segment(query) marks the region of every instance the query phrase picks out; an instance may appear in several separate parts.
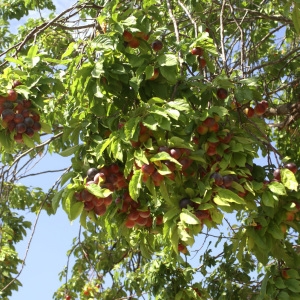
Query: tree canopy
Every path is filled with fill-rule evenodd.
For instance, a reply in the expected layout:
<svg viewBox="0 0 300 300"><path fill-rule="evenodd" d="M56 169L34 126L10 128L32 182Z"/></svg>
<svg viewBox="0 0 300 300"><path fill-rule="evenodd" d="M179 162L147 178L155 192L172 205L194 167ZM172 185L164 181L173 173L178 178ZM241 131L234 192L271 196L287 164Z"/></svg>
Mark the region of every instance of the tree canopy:
<svg viewBox="0 0 300 300"><path fill-rule="evenodd" d="M299 299L300 289L299 223L300 217L300 194L298 185L300 158L300 78L300 1L172 0L121 1L117 0L78 1L57 15L53 1L19 1L5 0L0 3L0 114L0 175L0 290L2 299L8 299L21 285L18 279L23 262L14 248L32 226L23 213L28 210L38 214L45 209L50 216L62 207L70 221L80 219L81 229L65 259L74 257L74 264L61 269L62 284L53 295L54 299L202 299ZM39 186L39 174L35 174L36 187L23 186L20 182L36 159L54 153L71 158L71 164L47 192ZM15 33L11 33L11 23L25 16L26 21ZM40 16L34 19L29 16L34 9Z"/></svg>

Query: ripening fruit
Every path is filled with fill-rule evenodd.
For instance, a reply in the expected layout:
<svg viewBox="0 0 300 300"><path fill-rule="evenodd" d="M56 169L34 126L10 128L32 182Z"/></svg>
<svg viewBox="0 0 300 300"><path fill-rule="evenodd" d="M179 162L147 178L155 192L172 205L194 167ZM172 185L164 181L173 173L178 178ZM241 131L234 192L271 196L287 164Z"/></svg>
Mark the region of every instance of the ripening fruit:
<svg viewBox="0 0 300 300"><path fill-rule="evenodd" d="M279 180L277 181L281 181L281 178L280 169L275 169L273 173L274 179Z"/></svg>
<svg viewBox="0 0 300 300"><path fill-rule="evenodd" d="M289 279L290 277L287 272L289 269L290 268L285 268L281 270L281 276L285 279Z"/></svg>
<svg viewBox="0 0 300 300"><path fill-rule="evenodd" d="M217 91L217 97L222 100L226 99L228 95L228 93L226 89L222 88L218 88Z"/></svg>
<svg viewBox="0 0 300 300"><path fill-rule="evenodd" d="M34 130L33 129L29 127L29 128L26 129L25 134L29 136L29 137L33 137L34 135Z"/></svg>
<svg viewBox="0 0 300 300"><path fill-rule="evenodd" d="M140 216L144 218L148 218L149 217L151 212L149 211L151 210L147 210L145 211L138 211Z"/></svg>
<svg viewBox="0 0 300 300"><path fill-rule="evenodd" d="M35 122L34 122L33 118L29 117L26 117L24 120L25 125L28 127L32 127Z"/></svg>
<svg viewBox="0 0 300 300"><path fill-rule="evenodd" d="M219 124L217 123L215 123L215 124L209 127L208 130L210 132L218 132L219 128Z"/></svg>
<svg viewBox="0 0 300 300"><path fill-rule="evenodd" d="M6 98L7 98L7 100L11 101L15 101L17 99L18 95L16 91L12 89L11 89L9 90L8 90L7 94L8 94Z"/></svg>
<svg viewBox="0 0 300 300"><path fill-rule="evenodd" d="M15 114L14 117L13 121L17 124L17 123L21 123L24 122L24 118L22 114Z"/></svg>
<svg viewBox="0 0 300 300"><path fill-rule="evenodd" d="M159 74L159 69L156 68L157 69L154 69L152 76L148 79L150 80L154 80L158 78Z"/></svg>
<svg viewBox="0 0 300 300"><path fill-rule="evenodd" d="M255 112L253 108L251 107L247 108L246 108L243 110L246 115L248 118L252 118L254 116Z"/></svg>
<svg viewBox="0 0 300 300"><path fill-rule="evenodd" d="M18 134L14 135L14 140L18 143L23 143L22 134L20 133L16 133Z"/></svg>
<svg viewBox="0 0 300 300"><path fill-rule="evenodd" d="M141 226L145 226L147 223L147 218L144 218L140 216L135 220L135 223Z"/></svg>
<svg viewBox="0 0 300 300"><path fill-rule="evenodd" d="M172 172L176 170L176 164L173 162L169 161L165 161L164 163L166 167L167 166L170 171ZM168 175L170 175L169 173Z"/></svg>
<svg viewBox="0 0 300 300"><path fill-rule="evenodd" d="M23 104L25 108L30 108L32 104L32 101L30 100L25 100L27 99L23 100Z"/></svg>
<svg viewBox="0 0 300 300"><path fill-rule="evenodd" d="M215 185L220 186L224 185L223 184L223 176L220 174L216 172L212 174L211 177L214 181Z"/></svg>
<svg viewBox="0 0 300 300"><path fill-rule="evenodd" d="M197 132L201 135L205 135L208 131L208 127L203 125L199 125L197 128Z"/></svg>
<svg viewBox="0 0 300 300"><path fill-rule="evenodd" d="M149 39L149 34L147 34L143 32L138 32L134 34L136 35L135 36L142 39L146 41Z"/></svg>
<svg viewBox="0 0 300 300"><path fill-rule="evenodd" d="M163 215L158 215L156 218L156 225L160 225L163 224Z"/></svg>
<svg viewBox="0 0 300 300"><path fill-rule="evenodd" d="M295 217L295 213L291 211L287 211L289 212L286 212L286 221L293 221Z"/></svg>
<svg viewBox="0 0 300 300"><path fill-rule="evenodd" d="M181 209L185 208L185 210L188 206L192 206L192 202L191 199L187 198L184 198L179 201L179 206Z"/></svg>
<svg viewBox="0 0 300 300"><path fill-rule="evenodd" d="M14 80L12 87L13 89L18 86L23 84L21 82L20 80Z"/></svg>
<svg viewBox="0 0 300 300"><path fill-rule="evenodd" d="M94 206L94 208L93 208L96 215L101 216L105 214L106 212L106 208L105 204L103 204L99 206ZM88 203L90 202L86 202L84 204Z"/></svg>
<svg viewBox="0 0 300 300"><path fill-rule="evenodd" d="M204 50L200 47L196 47L191 50L191 54L194 55L202 56L204 52Z"/></svg>
<svg viewBox="0 0 300 300"><path fill-rule="evenodd" d="M298 169L296 164L294 163L288 163L283 167L287 169L288 169L295 174L296 173Z"/></svg>
<svg viewBox="0 0 300 300"><path fill-rule="evenodd" d="M182 153L180 149L177 149L174 148L170 149L170 156L177 160L182 156Z"/></svg>
<svg viewBox="0 0 300 300"><path fill-rule="evenodd" d="M159 173L158 171L154 171L151 176L151 177L153 181L155 186L160 186L160 183L164 180L164 176Z"/></svg>
<svg viewBox="0 0 300 300"><path fill-rule="evenodd" d="M234 177L231 175L227 175L223 176L223 184L225 188L227 188L231 187L232 184L234 180Z"/></svg>
<svg viewBox="0 0 300 300"><path fill-rule="evenodd" d="M180 243L178 245L178 251L184 254L188 253L187 252L187 250L186 246Z"/></svg>
<svg viewBox="0 0 300 300"><path fill-rule="evenodd" d="M231 140L233 136L227 129L223 129L225 130L221 131L221 133L226 133L226 135L225 136L221 135L223 136L218 136L219 141L222 143L226 144L230 143Z"/></svg>
<svg viewBox="0 0 300 300"><path fill-rule="evenodd" d="M199 58L198 61L200 70L201 69L203 69L206 65L207 64L205 59L203 58Z"/></svg>
<svg viewBox="0 0 300 300"><path fill-rule="evenodd" d="M109 166L109 172L116 174L120 171L119 166L117 164L113 164Z"/></svg>
<svg viewBox="0 0 300 300"><path fill-rule="evenodd" d="M7 124L7 128L9 131L10 132L11 132L15 129L16 123L12 120L13 121L9 121Z"/></svg>
<svg viewBox="0 0 300 300"><path fill-rule="evenodd" d="M4 101L2 105L3 109L13 109L14 107L14 106L13 102L9 101Z"/></svg>
<svg viewBox="0 0 300 300"><path fill-rule="evenodd" d="M203 122L203 125L208 127L212 127L216 122L214 118L210 117L206 118Z"/></svg>
<svg viewBox="0 0 300 300"><path fill-rule="evenodd" d="M133 38L132 32L131 34L129 31L125 30L123 33L123 38L125 42L130 42Z"/></svg>
<svg viewBox="0 0 300 300"><path fill-rule="evenodd" d="M254 108L254 110L255 114L261 116L259 115L263 115L266 111L266 107L261 103L258 103Z"/></svg>
<svg viewBox="0 0 300 300"><path fill-rule="evenodd" d="M24 117L24 118L29 117L31 113L30 110L26 109L23 109L22 112L21 112Z"/></svg>
<svg viewBox="0 0 300 300"><path fill-rule="evenodd" d="M287 225L283 223L281 223L280 226L281 231L284 235L286 233L287 229Z"/></svg>
<svg viewBox="0 0 300 300"><path fill-rule="evenodd" d="M8 122L13 120L14 119L14 115L15 115L13 110L11 109L4 109L2 112L1 116L2 116L3 121Z"/></svg>
<svg viewBox="0 0 300 300"><path fill-rule="evenodd" d="M93 180L96 174L99 173L99 170L95 168L89 168L87 172L87 176L89 180Z"/></svg>
<svg viewBox="0 0 300 300"><path fill-rule="evenodd" d="M217 154L216 146L214 146L210 145L207 149L206 151L207 155L212 156Z"/></svg>
<svg viewBox="0 0 300 300"><path fill-rule="evenodd" d="M152 49L156 52L160 51L163 47L163 43L159 40L155 40L151 45Z"/></svg>
<svg viewBox="0 0 300 300"><path fill-rule="evenodd" d="M132 229L135 225L135 220L127 219L125 222L125 226L130 229L131 227Z"/></svg>
<svg viewBox="0 0 300 300"><path fill-rule="evenodd" d="M150 137L149 133L143 133L145 134L141 134L139 137L139 142L144 143L147 141L148 141L148 140Z"/></svg>
<svg viewBox="0 0 300 300"><path fill-rule="evenodd" d="M145 165L142 165L141 169L142 173L144 173L150 175L155 171L155 166L152 164L147 165L149 164L147 164L143 164Z"/></svg>
<svg viewBox="0 0 300 300"><path fill-rule="evenodd" d="M140 44L139 40L137 38L133 37L131 41L128 43L129 47L134 48L138 48Z"/></svg>
<svg viewBox="0 0 300 300"><path fill-rule="evenodd" d="M193 161L189 158L185 157L186 158L181 158L179 161L179 162L182 166L182 169L180 170L184 171L188 169L191 165Z"/></svg>
<svg viewBox="0 0 300 300"><path fill-rule="evenodd" d="M194 214L195 214L195 216L199 219L197 220L203 221L201 220L209 219L211 218L210 213L208 210L196 210Z"/></svg>
<svg viewBox="0 0 300 300"><path fill-rule="evenodd" d="M133 220L133 221L137 220L140 215L139 211L135 210L133 210L127 215L127 219L129 220Z"/></svg>
<svg viewBox="0 0 300 300"><path fill-rule="evenodd" d="M32 127L33 130L36 131L40 131L41 129L41 124L39 122L35 122Z"/></svg>

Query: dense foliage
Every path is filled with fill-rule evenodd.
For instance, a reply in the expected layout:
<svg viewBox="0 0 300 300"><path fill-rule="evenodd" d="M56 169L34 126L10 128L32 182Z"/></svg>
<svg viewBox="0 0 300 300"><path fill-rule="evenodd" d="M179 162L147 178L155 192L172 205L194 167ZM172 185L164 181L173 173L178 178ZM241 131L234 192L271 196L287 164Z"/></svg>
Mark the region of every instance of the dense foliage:
<svg viewBox="0 0 300 300"><path fill-rule="evenodd" d="M154 299L299 299L300 289L299 223L300 215L300 197L297 168L300 163L299 134L300 99L299 68L300 1L212 1L206 0L80 1L56 15L52 1L5 1L0 4L1 29L0 132L1 162L0 211L1 229L0 252L0 287L2 299L8 299L20 284L18 277L23 263L14 249L16 244L23 239L31 225L22 213L29 210L38 214L44 209L51 216L62 206L69 220L80 219L81 231L67 255L74 257L75 263L61 271L62 286L54 293L54 299L135 299L148 297ZM52 153L71 158L72 166L65 170L49 191L42 191L35 176L36 187L26 187L18 182L28 167L40 156ZM10 32L11 21L25 16L26 21L15 34ZM31 10L41 11L38 19L29 18ZM263 157L264 165L258 165L258 157Z"/></svg>

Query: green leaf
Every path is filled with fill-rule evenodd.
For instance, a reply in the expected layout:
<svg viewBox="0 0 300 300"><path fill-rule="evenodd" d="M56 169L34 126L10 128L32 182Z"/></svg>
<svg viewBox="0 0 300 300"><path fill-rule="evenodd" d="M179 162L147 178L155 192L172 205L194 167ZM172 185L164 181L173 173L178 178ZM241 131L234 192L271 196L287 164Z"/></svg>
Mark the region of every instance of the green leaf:
<svg viewBox="0 0 300 300"><path fill-rule="evenodd" d="M75 220L82 212L84 207L84 203L82 202L77 202L71 206L71 208L69 216L70 221Z"/></svg>
<svg viewBox="0 0 300 300"><path fill-rule="evenodd" d="M211 210L211 217L214 222L218 224L222 224L224 215L218 210L214 209L215 210Z"/></svg>
<svg viewBox="0 0 300 300"><path fill-rule="evenodd" d="M5 57L5 60L9 62L11 62L17 65L24 66L24 63L21 61L15 58L11 57Z"/></svg>
<svg viewBox="0 0 300 300"><path fill-rule="evenodd" d="M145 75L146 75L145 79L148 80L153 76L154 72L154 67L150 65L146 67L145 70Z"/></svg>
<svg viewBox="0 0 300 300"><path fill-rule="evenodd" d="M178 110L173 109L169 108L170 109L166 109L167 114L172 118L176 120L178 120L180 116L180 114Z"/></svg>
<svg viewBox="0 0 300 300"><path fill-rule="evenodd" d="M152 162L158 161L167 160L171 161L180 166L182 165L177 161L177 160L172 157L166 152L162 151L164 152L160 152L152 156L150 160Z"/></svg>
<svg viewBox="0 0 300 300"><path fill-rule="evenodd" d="M138 124L140 123L140 119L138 118L131 118L125 123L124 128L124 132L127 140L128 140L132 139L136 131L137 129L138 131Z"/></svg>
<svg viewBox="0 0 300 300"><path fill-rule="evenodd" d="M78 151L81 146L82 145L77 145L73 146L64 150L59 153L61 156L65 157L69 156L73 154L77 151Z"/></svg>
<svg viewBox="0 0 300 300"><path fill-rule="evenodd" d="M274 182L276 181L269 183L268 186L269 190L275 194L280 195L286 195L286 191L284 185L282 183L278 182Z"/></svg>
<svg viewBox="0 0 300 300"><path fill-rule="evenodd" d="M278 277L274 279L275 286L279 289L284 289L286 287L282 278L280 277Z"/></svg>
<svg viewBox="0 0 300 300"><path fill-rule="evenodd" d="M73 42L71 42L68 46L65 52L62 54L61 59L63 59L65 57L69 56L75 49L74 45L76 44Z"/></svg>
<svg viewBox="0 0 300 300"><path fill-rule="evenodd" d="M167 211L164 215L163 220L164 218L164 223L173 219L173 218L177 219L181 211L178 207L173 207L173 208Z"/></svg>
<svg viewBox="0 0 300 300"><path fill-rule="evenodd" d="M167 79L169 83L174 84L177 82L177 66L163 66L161 67L160 68L160 72L163 77Z"/></svg>
<svg viewBox="0 0 300 300"><path fill-rule="evenodd" d="M292 13L292 20L296 31L299 36L300 34L300 9L297 4L296 6L295 4L295 6Z"/></svg>
<svg viewBox="0 0 300 300"><path fill-rule="evenodd" d="M184 208L180 215L180 220L186 223L187 224L193 225L198 224L200 224L200 222L198 218L192 213L189 211L185 209Z"/></svg>
<svg viewBox="0 0 300 300"><path fill-rule="evenodd" d="M284 239L284 235L277 223L271 222L268 227L268 230L267 230L273 237L273 238L281 240Z"/></svg>
<svg viewBox="0 0 300 300"><path fill-rule="evenodd" d="M298 183L293 172L288 169L284 168L283 167L280 171L281 181L285 187L291 190L293 190L297 191L298 187Z"/></svg>
<svg viewBox="0 0 300 300"><path fill-rule="evenodd" d="M178 61L178 59L176 55L172 54L161 54L157 59L158 64L161 66L173 66L177 65Z"/></svg>
<svg viewBox="0 0 300 300"><path fill-rule="evenodd" d="M62 186L70 179L74 177L75 177L75 173L73 172L70 172L66 173L62 175L60 185Z"/></svg>
<svg viewBox="0 0 300 300"><path fill-rule="evenodd" d="M165 181L162 181L160 185L160 191L163 198L169 205L172 205L171 198L170 200L168 189L167 189Z"/></svg>
<svg viewBox="0 0 300 300"><path fill-rule="evenodd" d="M96 78L100 78L103 73L104 75L103 62L101 61L97 61L95 65L93 71L92 69L92 74L91 72L92 77Z"/></svg>
<svg viewBox="0 0 300 300"><path fill-rule="evenodd" d="M265 191L262 195L262 201L265 206L274 207L274 202L275 200L271 192L267 191Z"/></svg>
<svg viewBox="0 0 300 300"><path fill-rule="evenodd" d="M168 102L168 106L169 106L179 111L186 111L190 109L189 105L186 101L185 99L176 99L176 100Z"/></svg>
<svg viewBox="0 0 300 300"><path fill-rule="evenodd" d="M300 293L300 281L295 279L288 279L284 281L285 284L287 288L291 291L295 293Z"/></svg>
<svg viewBox="0 0 300 300"><path fill-rule="evenodd" d="M230 190L219 188L218 188L217 192L217 196L215 197L219 197L219 199L223 202L233 202L239 204L245 204L245 203L244 199L243 199L237 195L237 194Z"/></svg>
<svg viewBox="0 0 300 300"><path fill-rule="evenodd" d="M278 294L277 299L280 300L291 300L291 299L290 295L286 292L284 291L282 291Z"/></svg>
<svg viewBox="0 0 300 300"><path fill-rule="evenodd" d="M52 206L54 213L56 212L63 194L64 190L59 190L61 191L56 192L53 198L52 199Z"/></svg>
<svg viewBox="0 0 300 300"><path fill-rule="evenodd" d="M145 164L149 164L149 162L146 156L144 151L142 150L144 149L137 149L134 153L134 157L139 160Z"/></svg>
<svg viewBox="0 0 300 300"><path fill-rule="evenodd" d="M34 45L30 47L28 51L27 56L29 58L33 58L37 55L38 51L38 46L36 45Z"/></svg>
<svg viewBox="0 0 300 300"><path fill-rule="evenodd" d="M34 143L33 139L28 136L28 135L24 133L23 135L22 133L22 138L26 146L30 148L34 148Z"/></svg>
<svg viewBox="0 0 300 300"><path fill-rule="evenodd" d="M141 239L140 246L140 248L142 256L148 259L151 259L151 252L148 247L147 243L144 242L144 239Z"/></svg>
<svg viewBox="0 0 300 300"><path fill-rule="evenodd" d="M246 163L246 158L245 154L241 153L233 153L233 159L237 166L242 167L244 167Z"/></svg>
<svg viewBox="0 0 300 300"><path fill-rule="evenodd" d="M46 133L51 134L52 134L52 129L50 125L44 122L40 122L41 124L41 130Z"/></svg>
<svg viewBox="0 0 300 300"><path fill-rule="evenodd" d="M90 184L86 186L86 189L92 194L99 198L105 198L112 194L113 192L108 189L104 188L102 188L96 184Z"/></svg>
<svg viewBox="0 0 300 300"><path fill-rule="evenodd" d="M19 85L21 86L18 86L14 89L20 94L22 94L27 100L29 97L29 96L31 93L30 89L28 87L24 85Z"/></svg>
<svg viewBox="0 0 300 300"><path fill-rule="evenodd" d="M137 170L132 177L129 184L129 192L131 197L136 201L137 201L139 196L140 190L142 186L141 182L142 176L142 174L140 170Z"/></svg>

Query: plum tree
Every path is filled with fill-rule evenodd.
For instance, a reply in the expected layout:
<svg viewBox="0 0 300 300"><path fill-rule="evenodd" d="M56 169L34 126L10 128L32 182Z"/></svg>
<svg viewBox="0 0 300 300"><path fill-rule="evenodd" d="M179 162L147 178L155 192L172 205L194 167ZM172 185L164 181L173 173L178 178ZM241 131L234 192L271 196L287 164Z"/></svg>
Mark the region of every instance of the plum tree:
<svg viewBox="0 0 300 300"><path fill-rule="evenodd" d="M0 66L0 150L1 163L0 202L1 234L0 241L1 297L6 300L19 288L18 278L25 264L18 256L15 247L30 226L24 212L45 210L50 216L62 208L69 221L79 220L81 233L75 238L67 260L69 266L60 273L62 284L54 294L54 299L115 299L138 298L145 294L157 299L298 299L300 291L299 233L300 195L298 186L300 158L299 111L299 20L300 1L150 1L79 1L57 14L27 20L16 34L8 32L11 21L29 15L35 9L56 10L51 1L20 1L17 6L6 0L0 6L1 25ZM72 166L62 171L50 190L45 192L39 186L44 170L38 174L30 173L30 166L51 152L70 159ZM34 175L35 188L20 185L20 179ZM288 276L282 276L281 270L287 270ZM109 275L114 279L110 286ZM69 262L74 261L73 269Z"/></svg>

